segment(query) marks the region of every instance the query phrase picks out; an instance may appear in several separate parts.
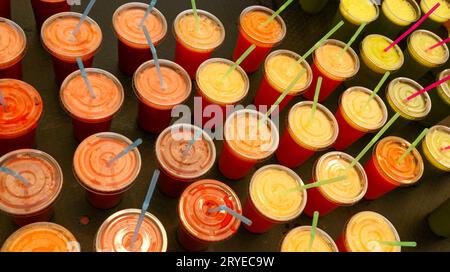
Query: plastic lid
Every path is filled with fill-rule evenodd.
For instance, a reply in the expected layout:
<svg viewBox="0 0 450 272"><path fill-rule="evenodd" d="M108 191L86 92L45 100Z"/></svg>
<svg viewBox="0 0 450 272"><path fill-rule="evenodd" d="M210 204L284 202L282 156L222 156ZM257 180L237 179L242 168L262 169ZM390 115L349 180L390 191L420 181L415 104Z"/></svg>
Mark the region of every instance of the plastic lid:
<svg viewBox="0 0 450 272"><path fill-rule="evenodd" d="M383 74L388 71L392 72L396 71L400 69L404 63L404 56L402 51L398 45L396 45L385 53L384 49L394 42L392 40L384 36L377 34L366 35L361 44L360 53L362 59L369 69L379 74Z"/></svg>
<svg viewBox="0 0 450 272"><path fill-rule="evenodd" d="M281 252L308 252L309 248L309 244L311 236L311 226L301 226L293 229L285 236L282 242L281 248ZM337 252L339 251L335 243L331 237L327 233L320 229L316 227L316 235L312 245L311 252Z"/></svg>
<svg viewBox="0 0 450 272"><path fill-rule="evenodd" d="M0 68L5 68L9 67L13 65L23 58L26 52L27 41L26 36L22 28L14 22L8 19L4 18L0 18Z"/></svg>
<svg viewBox="0 0 450 272"><path fill-rule="evenodd" d="M444 171L450 171L450 151L444 151L441 149L450 146L450 127L439 125L430 128L422 144L427 148L424 148L424 154L430 162L438 168Z"/></svg>

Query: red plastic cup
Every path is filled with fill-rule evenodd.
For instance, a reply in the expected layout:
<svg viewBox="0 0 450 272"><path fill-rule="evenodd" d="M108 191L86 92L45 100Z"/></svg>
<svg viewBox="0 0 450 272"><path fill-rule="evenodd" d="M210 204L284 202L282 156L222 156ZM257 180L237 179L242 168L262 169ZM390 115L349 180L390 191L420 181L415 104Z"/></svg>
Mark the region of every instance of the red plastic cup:
<svg viewBox="0 0 450 272"><path fill-rule="evenodd" d="M390 191L398 187L404 187L413 185L421 179L424 171L424 165L423 160L419 152L416 148L400 162L398 162L400 158L410 146L410 142L398 137L390 136L382 139L374 146L372 156L371 158L364 167L368 178L368 189L365 198L369 200L373 200L378 198Z"/></svg>
<svg viewBox="0 0 450 272"><path fill-rule="evenodd" d="M0 79L5 78L22 79L22 61L26 53L27 49L27 39L25 34L22 28L14 22L8 19L4 18L0 18L0 35L2 38L0 42Z"/></svg>
<svg viewBox="0 0 450 272"><path fill-rule="evenodd" d="M288 118L287 127L281 139L279 148L276 153L277 160L283 165L292 168L296 168L302 164L314 154L319 151L325 150L332 146L336 140L339 134L339 128L336 120L331 112L325 107L318 103L315 115L315 120L311 120L311 109L314 102L306 101L298 103L291 108Z"/></svg>
<svg viewBox="0 0 450 272"><path fill-rule="evenodd" d="M75 178L86 191L87 199L92 206L101 209L109 209L118 205L121 200L123 195L134 183L141 169L141 157L138 149L136 148L110 165L108 163L116 156L132 144L132 141L121 135L109 132L104 132L93 135L84 140L78 147L75 153L73 161L73 170Z"/></svg>
<svg viewBox="0 0 450 272"><path fill-rule="evenodd" d="M314 98L316 85L319 77L323 78L321 89L319 96L319 102L323 101L334 92L336 88L340 86L343 82L349 80L359 72L360 64L358 56L352 48L348 48L344 56L349 55L353 64L353 71L347 71L350 67L337 67L336 63L328 62L336 53L338 59L339 53L347 44L337 40L330 39L325 41L322 46L315 50L313 57L313 66L312 64L313 77L312 86L308 91L302 94L305 98L312 101ZM332 50L337 48L339 50Z"/></svg>
<svg viewBox="0 0 450 272"><path fill-rule="evenodd" d="M347 175L346 179L329 185L308 189L308 201L304 210L305 215L312 217L315 211L319 212L320 216L324 216L339 207L352 206L361 200L364 196L367 190L367 177L363 167L358 163L351 169L346 170L354 158L347 154L342 152L334 151L326 154L320 157L315 164L313 169L312 180L308 183L313 183L319 181L338 177L342 175Z"/></svg>
<svg viewBox="0 0 450 272"><path fill-rule="evenodd" d="M235 180L243 178L256 164L265 160L272 156L279 144L279 138L278 129L272 120L262 121L266 117L261 113L254 110L239 110L230 115L225 123L224 130L224 144L222 152L219 159L219 169L225 177Z"/></svg>
<svg viewBox="0 0 450 272"><path fill-rule="evenodd" d="M211 57L212 53L220 46L221 46L225 38L225 28L220 20L209 12L202 10L196 10L200 18L199 31L196 30L195 19L192 8L180 13L175 19L173 26L173 32L176 42L175 59L174 61L182 66L188 73L191 79L195 78L198 67L204 62Z"/></svg>
<svg viewBox="0 0 450 272"><path fill-rule="evenodd" d="M42 25L47 19L55 14L63 12L69 12L71 8L67 0L31 0L31 2L36 22L37 29L41 29Z"/></svg>
<svg viewBox="0 0 450 272"><path fill-rule="evenodd" d="M74 72L65 79L60 88L60 97L63 108L67 111L72 118L75 138L80 141L94 134L109 131L113 118L121 108L124 100L124 91L120 82L115 76L108 72L100 69L92 68L87 68L86 71L87 76L96 97L92 97L79 70Z"/></svg>
<svg viewBox="0 0 450 272"><path fill-rule="evenodd" d="M36 89L25 82L13 79L0 79L0 91L2 92L6 105L0 106L0 156L17 149L32 148L35 146L35 136L37 127L43 111L43 102L41 97Z"/></svg>
<svg viewBox="0 0 450 272"><path fill-rule="evenodd" d="M122 72L127 75L132 75L141 64L152 59L151 51L143 30L140 26L140 24L149 5L144 3L133 2L131 3L127 3L119 7L115 12L113 16L113 25L118 42L118 53L119 67ZM146 26L153 44L157 46L163 41L167 33L167 23L163 14L154 7L146 20L144 25Z"/></svg>
<svg viewBox="0 0 450 272"><path fill-rule="evenodd" d="M395 228L390 221L380 214L370 211L363 211L352 216L345 226L343 232L336 242L340 252L400 252L401 248L397 246L383 245L376 242L378 241L397 242L401 241Z"/></svg>
<svg viewBox="0 0 450 272"><path fill-rule="evenodd" d="M152 60L145 63L140 66L135 73L133 79L133 90L139 101L138 116L138 123L139 127L148 132L153 133L159 133L169 126L172 119L172 110L177 106L184 103L189 97L192 90L192 83L186 71L179 65L170 61L161 59L159 62L166 87L166 89L162 89L159 80L154 61Z"/></svg>
<svg viewBox="0 0 450 272"><path fill-rule="evenodd" d="M230 187L223 183L215 180L200 180L190 185L183 193L180 198L178 206L178 215L180 223L177 235L178 241L187 251L203 251L207 250L209 245L215 243L222 242L231 238L238 230L241 222L231 215L224 211L212 212L208 212L212 209L224 205L240 214L242 209L240 201L237 195Z"/></svg>
<svg viewBox="0 0 450 272"><path fill-rule="evenodd" d="M368 89L363 87L351 87L344 92L340 97L338 110L336 111L335 116L339 126L340 135L333 146L336 150L344 150L366 134L375 132L384 126L388 117L387 107L381 98L377 95L375 95L371 102L367 103L372 92Z"/></svg>
<svg viewBox="0 0 450 272"><path fill-rule="evenodd" d="M196 78L196 88L197 94L201 99L201 113L203 115L194 119L197 120L202 119L202 126L205 128L212 129L217 123L216 117L217 111L215 109L208 106L220 106L221 116L219 118L222 123L219 125L223 125L223 121L227 118L227 107L239 104L248 94L250 85L249 78L243 69L239 66L236 67L235 71L224 77L228 71L234 64L233 62L226 59L218 58L214 58L208 60L201 64L197 71ZM209 114L212 109L214 114ZM215 124L210 124L210 119Z"/></svg>
<svg viewBox="0 0 450 272"><path fill-rule="evenodd" d="M141 211L137 209L125 209L117 212L108 217L102 224L97 232L94 242L94 250L97 252L167 252L168 240L166 231L163 225L156 216L150 213L146 212L140 228L133 248L131 248L131 243Z"/></svg>
<svg viewBox="0 0 450 272"><path fill-rule="evenodd" d="M0 0L0 17L7 18L11 18L11 7L10 0Z"/></svg>
<svg viewBox="0 0 450 272"><path fill-rule="evenodd" d="M3 187L0 191L0 210L9 216L17 225L22 226L37 222L45 222L50 221L53 212L53 208L60 194L63 183L63 173L57 161L49 155L41 151L30 149L22 149L8 153L0 158L0 166L7 168L19 174L28 181L28 185L24 184L13 176L0 172L0 183Z"/></svg>
<svg viewBox="0 0 450 272"><path fill-rule="evenodd" d="M256 48L252 52L240 65L247 73L251 73L257 71L262 63L273 48L274 47L281 43L286 35L286 26L284 21L280 16L276 16L274 20L264 27L259 27L264 21L274 14L274 11L263 6L250 6L243 10L239 19L239 33L232 59L236 61L251 45L255 44Z"/></svg>
<svg viewBox="0 0 450 272"><path fill-rule="evenodd" d="M101 30L99 26L95 21L88 17L83 23L76 37L72 34L76 26L80 21L82 14L73 12L62 12L52 16L45 21L41 29L41 39L43 46L52 56L56 82L59 86L67 76L79 69L76 59L80 57L86 69L92 67L95 54L99 49L103 39Z"/></svg>
<svg viewBox="0 0 450 272"><path fill-rule="evenodd" d="M214 143L209 135L198 127L188 124L176 124L167 128L159 135L155 146L157 159L161 173L158 184L160 190L167 195L173 197L179 197L184 190L194 181L200 179L210 172L214 164L216 157L216 151ZM192 140L194 139L195 135L201 135L196 140L187 153L185 153L187 148Z"/></svg>
<svg viewBox="0 0 450 272"><path fill-rule="evenodd" d="M279 165L268 165L257 170L250 181L249 190L249 195L246 201L243 212L244 216L253 221L250 226L245 225L245 228L252 233L264 233L270 230L276 224L281 224L289 222L300 216L307 202L307 194L305 190L294 192L289 192L289 190L294 189L299 186L304 186L303 182L297 174L289 168Z"/></svg>
<svg viewBox="0 0 450 272"><path fill-rule="evenodd" d="M266 59L264 66L264 75L257 93L254 102L257 107L265 106L269 109L278 100L281 95L288 87L297 75L299 73L305 68L306 72L302 78L298 81L293 89L283 100L279 105L279 111L281 112L295 96L301 95L303 92L307 91L311 84L312 80L312 70L308 63L305 61L300 64L295 63L302 57L292 51L284 50L278 50L271 53Z"/></svg>
<svg viewBox="0 0 450 272"><path fill-rule="evenodd" d="M288 232L284 237L281 244L280 252L337 252L339 251L333 239L325 232L319 228L316 228L316 235L312 245L311 250L309 250L309 242L311 235L312 226L301 226L293 229Z"/></svg>

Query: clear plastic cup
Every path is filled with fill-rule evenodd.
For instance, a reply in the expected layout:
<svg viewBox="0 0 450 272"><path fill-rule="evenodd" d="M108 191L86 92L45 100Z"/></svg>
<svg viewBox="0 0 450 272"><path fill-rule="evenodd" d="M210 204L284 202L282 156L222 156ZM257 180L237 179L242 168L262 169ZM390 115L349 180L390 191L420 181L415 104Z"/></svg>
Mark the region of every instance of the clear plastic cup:
<svg viewBox="0 0 450 272"><path fill-rule="evenodd" d="M448 150L445 151L441 149L450 145L450 128L446 126L438 125L430 128L427 134L422 142L422 148L424 156L430 167L426 167L431 170L434 169L440 172L450 172L450 151Z"/></svg>
<svg viewBox="0 0 450 272"><path fill-rule="evenodd" d="M316 235L313 243L312 244L311 250L309 250L309 242L311 235L312 226L301 226L293 229L288 232L284 237L281 244L280 252L337 252L339 251L335 243L331 237L325 232L319 228L316 228Z"/></svg>
<svg viewBox="0 0 450 272"><path fill-rule="evenodd" d="M5 78L22 79L22 61L26 53L27 49L27 39L25 34L22 28L14 22L8 19L4 18L0 18L0 35L2 38L0 41L0 78Z"/></svg>
<svg viewBox="0 0 450 272"><path fill-rule="evenodd" d="M71 8L67 0L31 0L31 3L33 10L35 18L37 29L40 30L42 25L47 19L55 14L63 12L69 12Z"/></svg>

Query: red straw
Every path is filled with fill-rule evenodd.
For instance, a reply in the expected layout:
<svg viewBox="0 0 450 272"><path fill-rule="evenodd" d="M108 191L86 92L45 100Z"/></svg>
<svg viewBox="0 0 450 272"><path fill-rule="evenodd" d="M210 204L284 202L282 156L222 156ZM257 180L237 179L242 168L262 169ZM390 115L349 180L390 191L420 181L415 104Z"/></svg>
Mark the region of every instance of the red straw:
<svg viewBox="0 0 450 272"><path fill-rule="evenodd" d="M432 84L425 88L420 91L417 92L406 98L406 102L408 102L412 99L434 88L441 85L442 84L449 80L450 80L450 75Z"/></svg>
<svg viewBox="0 0 450 272"><path fill-rule="evenodd" d="M431 50L444 44L450 41L450 37L448 37L448 38L434 45L427 49L427 51Z"/></svg>
<svg viewBox="0 0 450 272"><path fill-rule="evenodd" d="M450 150L450 146L446 146L448 147L443 147L441 150L443 151Z"/></svg>
<svg viewBox="0 0 450 272"><path fill-rule="evenodd" d="M390 45L384 49L385 52L389 51L392 48L407 36L424 22L440 5L440 3L438 3L431 9L418 21L410 28L405 32Z"/></svg>

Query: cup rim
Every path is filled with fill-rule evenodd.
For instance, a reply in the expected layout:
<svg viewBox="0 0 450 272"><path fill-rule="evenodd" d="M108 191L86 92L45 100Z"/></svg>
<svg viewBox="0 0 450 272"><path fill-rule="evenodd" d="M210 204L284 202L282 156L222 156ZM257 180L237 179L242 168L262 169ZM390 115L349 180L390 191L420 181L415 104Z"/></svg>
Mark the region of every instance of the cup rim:
<svg viewBox="0 0 450 272"><path fill-rule="evenodd" d="M22 46L17 54L10 57L0 63L1 69L5 69L17 63L22 59L23 59L26 53L28 48L27 39L26 35L24 31L18 24L11 20L7 18L0 17L0 23L4 23L15 29L19 35L23 40L23 46Z"/></svg>
<svg viewBox="0 0 450 272"><path fill-rule="evenodd" d="M450 133L450 127L449 127L442 125L436 125L432 127L431 127L428 132L424 139L423 138L423 143L428 151L429 152L423 152L427 160L429 155L438 165L442 167L443 168L438 168L442 170L445 169L449 169L450 167L450 165L444 165L441 161L437 160L433 153L429 151L431 150L430 144L431 144L429 140L428 139L429 135L436 130L441 130L446 131L449 135Z"/></svg>
<svg viewBox="0 0 450 272"><path fill-rule="evenodd" d="M424 7L428 9L427 13L430 9L431 10L432 7L429 6L427 2L428 1L422 0L420 1L421 7L422 9L422 2L424 6ZM438 13L435 13L431 14L439 18L444 19L450 20L450 18L443 17L437 14Z"/></svg>
<svg viewBox="0 0 450 272"><path fill-rule="evenodd" d="M364 53L364 45L367 41L369 38L376 37L380 37L386 40L389 44L393 44L393 40L385 36L378 34L370 34L365 37L361 43L360 48L360 53L364 63L366 58L373 65L378 69L385 71L393 72L399 70L403 65L405 61L405 58L403 52L397 43L393 48L398 54L401 60L397 66L390 68L385 66L381 67L374 59L369 57L369 56ZM373 70L369 68L372 72Z"/></svg>
<svg viewBox="0 0 450 272"><path fill-rule="evenodd" d="M329 245L333 252L339 252L339 250L336 244L329 234L317 227L316 231ZM282 250L284 245L287 240L289 236L296 232L308 231L309 233L312 228L311 226L299 226L297 227L292 229L287 233L286 234L282 240L281 245L281 252L286 252Z"/></svg>
<svg viewBox="0 0 450 272"><path fill-rule="evenodd" d="M415 19L411 21L401 18L394 12L393 11L392 7L390 7L387 1L383 1L382 6L382 7L385 6L390 13L398 20L407 24L403 25L406 26L419 20L421 16L421 10L418 3L414 0L405 0L412 5L415 10L416 14L416 18Z"/></svg>
<svg viewBox="0 0 450 272"><path fill-rule="evenodd" d="M436 67L442 65L443 65L449 60L450 54L448 46L445 43L441 45L444 49L445 53L445 56L442 62L433 62L425 55L411 42L413 37L419 33L420 33L431 36L433 38L437 41L440 42L442 41L442 38L430 31L423 29L418 29L411 33L411 34L408 38L407 42L407 46L408 50L414 59L420 58L421 62L426 62L430 64L432 66L429 68Z"/></svg>
<svg viewBox="0 0 450 272"><path fill-rule="evenodd" d="M354 16L342 8L341 7L343 0L340 0L339 8L339 12L342 12L343 9L346 13L346 15L354 21L359 21L360 24L365 23L367 24L375 21L378 19L380 12L379 8L375 1L373 0L368 0L372 3L376 10L376 16L371 20L367 22L363 22L361 19ZM354 23L352 22L351 22L352 24Z"/></svg>

